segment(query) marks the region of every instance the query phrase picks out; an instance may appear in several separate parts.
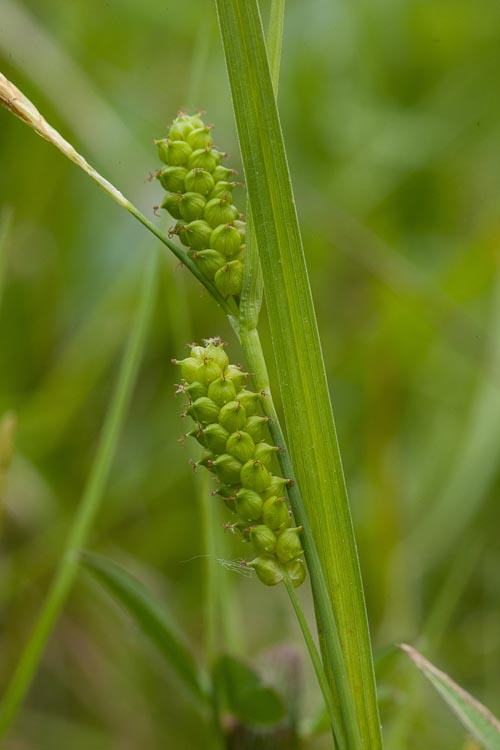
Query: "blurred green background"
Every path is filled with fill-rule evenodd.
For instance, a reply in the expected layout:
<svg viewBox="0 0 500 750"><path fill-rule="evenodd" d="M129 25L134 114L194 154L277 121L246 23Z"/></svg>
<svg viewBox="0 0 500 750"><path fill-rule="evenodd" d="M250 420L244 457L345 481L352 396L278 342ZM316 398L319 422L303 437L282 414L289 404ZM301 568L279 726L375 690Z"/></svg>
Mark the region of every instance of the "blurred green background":
<svg viewBox="0 0 500 750"><path fill-rule="evenodd" d="M388 644L410 641L499 715L500 709L499 527L500 409L500 97L500 6L496 0L390 0L368 1L288 0L279 101L355 523L377 663L382 721L388 750L464 747L465 733L402 655L387 653ZM56 151L3 110L0 114L0 192L3 228L12 217L0 251L0 413L15 412L18 424L14 457L4 494L0 578L0 685L4 687L41 606L94 457L99 434L137 304L142 268L157 246L144 230ZM182 106L203 110L216 126L215 140L239 167L238 149L214 8L207 0L120 2L0 0L0 69L26 93L57 128L150 217L163 191L146 177L158 166L153 140ZM162 251L159 292L138 380L110 479L89 547L122 563L168 602L198 656L203 650L203 544L197 491L188 460L197 450L179 444L181 403L173 395L177 375L170 363L190 341L219 334L229 342L233 361L242 357L227 323L195 281ZM11 750L203 748L203 725L173 677L143 640L127 616L82 572L55 631L28 698L5 747ZM319 697L289 605L283 593L222 570L232 595L230 648L249 661L266 661L269 648L291 643L304 661L302 718L318 711ZM221 532L225 514L220 508L217 556L236 558L243 552ZM307 746L328 747L320 736ZM244 208L243 190L235 201Z"/></svg>

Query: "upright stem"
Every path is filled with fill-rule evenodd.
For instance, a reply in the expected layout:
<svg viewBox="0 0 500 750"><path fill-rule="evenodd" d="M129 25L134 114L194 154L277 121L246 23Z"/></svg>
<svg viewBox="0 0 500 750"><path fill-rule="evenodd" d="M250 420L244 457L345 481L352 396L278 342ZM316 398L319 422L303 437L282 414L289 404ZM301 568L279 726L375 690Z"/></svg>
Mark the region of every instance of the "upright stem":
<svg viewBox="0 0 500 750"><path fill-rule="evenodd" d="M237 307L232 297L226 299L221 294L215 285L202 273L197 265L187 254L182 248L172 241L154 224L129 201L126 198L122 204L125 209L140 222L168 248L191 272L206 289L226 313L229 316L237 315Z"/></svg>
<svg viewBox="0 0 500 750"><path fill-rule="evenodd" d="M307 647L316 676L321 690L332 728L335 727L337 720L337 708L333 702L331 690L325 673L319 652L313 638L301 605L296 593L295 589L287 574L285 575L284 582L291 602L293 607Z"/></svg>
<svg viewBox="0 0 500 750"><path fill-rule="evenodd" d="M218 565L216 560L215 531L215 517L210 488L208 472L203 474L196 483L201 513L203 543L205 556L204 563L204 621L203 625L205 638L204 647L204 653L209 673L212 677L210 688L212 711L212 722L214 733L214 738L217 748L222 747L222 735L220 723L220 711L218 691L216 683L213 679L213 667L218 654L218 640L219 604L220 600L218 588Z"/></svg>

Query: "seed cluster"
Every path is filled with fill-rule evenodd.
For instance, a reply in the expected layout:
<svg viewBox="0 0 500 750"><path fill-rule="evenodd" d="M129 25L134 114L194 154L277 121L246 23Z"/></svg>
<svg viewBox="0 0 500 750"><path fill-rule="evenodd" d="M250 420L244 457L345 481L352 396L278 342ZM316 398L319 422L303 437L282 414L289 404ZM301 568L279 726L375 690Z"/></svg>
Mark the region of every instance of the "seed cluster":
<svg viewBox="0 0 500 750"><path fill-rule="evenodd" d="M180 113L174 120L166 138L155 141L161 161L166 165L156 173L156 177L168 192L160 207L167 210L177 222L170 230L171 235L176 234L204 275L213 281L223 297L239 297L242 287L245 234L246 223L241 219L239 210L232 204L232 191L239 183L230 180L236 171L221 165L225 154L213 146L211 130L198 115L192 116Z"/></svg>
<svg viewBox="0 0 500 750"><path fill-rule="evenodd" d="M296 587L305 580L305 567L301 555L300 527L291 528L291 515L283 492L289 481L272 473L277 447L269 443L268 418L263 416L261 406L264 395L245 388L247 376L239 367L230 364L220 338L205 340L205 346L193 345L187 359L173 361L180 366L183 382L178 391L186 394L189 400L186 412L197 425L188 435L196 440L205 449L197 465L203 465L217 477L220 486L213 493L220 495L236 519L227 526L232 530L240 532L244 541L252 542L257 555L255 559L244 564L254 569L262 582L270 586L280 583L286 573Z"/></svg>

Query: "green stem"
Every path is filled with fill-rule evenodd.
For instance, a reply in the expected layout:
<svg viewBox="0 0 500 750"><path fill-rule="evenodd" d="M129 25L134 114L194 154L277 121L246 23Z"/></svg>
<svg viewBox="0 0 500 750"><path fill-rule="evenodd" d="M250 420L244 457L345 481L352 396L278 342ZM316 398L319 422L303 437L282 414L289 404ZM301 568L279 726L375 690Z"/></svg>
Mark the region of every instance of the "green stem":
<svg viewBox="0 0 500 750"><path fill-rule="evenodd" d="M331 662L336 668L335 684L341 689L346 685L346 672L342 647L326 583L309 520L305 510L301 493L297 483L285 440L271 394L266 363L257 329L240 326L240 339L247 363L252 373L256 390L264 392L266 396L263 402L264 411L270 419L269 426L274 443L282 449L278 455L283 475L293 482L288 489L289 499L296 522L303 527L303 542L304 552L310 576L317 617L317 623L319 635L329 653ZM343 750L347 748L338 696L334 693L332 701L335 707L335 720L332 725L339 750ZM350 694L346 694L345 699L349 700Z"/></svg>
<svg viewBox="0 0 500 750"><path fill-rule="evenodd" d="M119 203L133 216L167 247L191 272L202 284L221 307L225 311L228 316L237 316L238 310L233 298L224 298L215 286L200 270L196 264L189 257L186 252L170 239L132 204L130 201L126 200L125 203ZM109 193L113 197L113 193Z"/></svg>
<svg viewBox="0 0 500 750"><path fill-rule="evenodd" d="M79 568L78 553L86 543L95 517L102 499L135 382L153 309L157 283L158 254L155 250L150 259L144 276L139 307L123 358L113 396L106 416L93 466L72 526L69 532L64 551L41 613L4 695L0 710L0 737L4 737L14 718L29 688L48 640L75 580Z"/></svg>
<svg viewBox="0 0 500 750"><path fill-rule="evenodd" d="M216 559L215 528L215 516L210 489L209 474L204 472L196 483L201 515L205 558L204 573L205 584L204 589L204 621L203 625L205 639L204 652L208 667L209 674L213 676L213 667L218 654L218 639L219 605L218 567ZM220 723L220 714L219 697L216 682L212 679L210 689L212 712L212 721L215 744L218 748L222 746L222 733Z"/></svg>
<svg viewBox="0 0 500 750"><path fill-rule="evenodd" d="M336 725L337 720L337 708L333 700L330 688L318 649L313 638L306 618L294 587L289 577L285 573L284 582L286 588L304 638L318 682L319 686L321 690L332 728Z"/></svg>

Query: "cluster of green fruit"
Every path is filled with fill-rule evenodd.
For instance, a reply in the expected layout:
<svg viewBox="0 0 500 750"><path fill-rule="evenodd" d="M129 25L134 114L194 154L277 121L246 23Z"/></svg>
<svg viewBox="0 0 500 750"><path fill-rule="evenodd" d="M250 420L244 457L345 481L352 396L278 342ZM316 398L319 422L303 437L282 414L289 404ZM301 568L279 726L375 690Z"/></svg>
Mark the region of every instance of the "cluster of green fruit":
<svg viewBox="0 0 500 750"><path fill-rule="evenodd" d="M173 361L180 366L183 381L178 390L188 396L189 402L186 412L197 425L188 435L197 440L205 450L198 463L213 473L220 482L217 492L237 519L230 526L232 530L240 532L244 540L252 543L257 555L255 559L244 564L254 569L262 582L270 586L280 583L286 575L296 587L306 579L300 536L301 529L291 527L291 515L283 492L289 480L272 473L277 447L269 443L268 418L263 416L261 406L264 395L245 388L247 375L237 366L231 364L219 338L207 340L204 346L193 345L187 359Z"/></svg>
<svg viewBox="0 0 500 750"><path fill-rule="evenodd" d="M156 173L156 177L168 192L160 207L167 210L177 222L170 232L179 236L180 241L188 248L187 253L197 264L204 275L213 282L223 297L239 297L242 287L245 234L245 224L238 209L232 204L232 191L239 183L230 180L235 171L222 165L225 154L213 146L211 130L198 115L192 116L180 113L174 120L166 138L155 141L161 161L166 165Z"/></svg>

